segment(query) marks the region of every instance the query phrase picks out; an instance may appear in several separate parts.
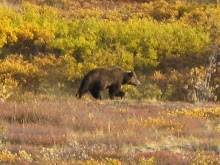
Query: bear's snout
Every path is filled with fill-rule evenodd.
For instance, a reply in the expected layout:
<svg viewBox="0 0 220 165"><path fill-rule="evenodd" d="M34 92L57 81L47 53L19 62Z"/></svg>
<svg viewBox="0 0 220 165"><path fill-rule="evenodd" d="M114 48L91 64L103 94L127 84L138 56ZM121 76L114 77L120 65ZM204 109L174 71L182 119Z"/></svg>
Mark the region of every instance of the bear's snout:
<svg viewBox="0 0 220 165"><path fill-rule="evenodd" d="M141 85L140 81L137 79L135 83L132 83L132 85L137 86Z"/></svg>
<svg viewBox="0 0 220 165"><path fill-rule="evenodd" d="M138 79L137 81L137 85L141 85L140 81Z"/></svg>

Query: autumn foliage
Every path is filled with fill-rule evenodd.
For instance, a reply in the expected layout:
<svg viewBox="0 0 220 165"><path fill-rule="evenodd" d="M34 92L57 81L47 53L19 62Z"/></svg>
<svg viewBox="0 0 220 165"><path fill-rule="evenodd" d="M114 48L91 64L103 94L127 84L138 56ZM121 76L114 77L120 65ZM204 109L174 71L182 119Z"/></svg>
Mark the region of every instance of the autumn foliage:
<svg viewBox="0 0 220 165"><path fill-rule="evenodd" d="M187 97L182 91L184 85L190 86L191 79L190 74L193 69L197 68L205 75L209 65L209 58L217 49L220 42L220 11L217 1L180 1L164 0L122 1L118 0L112 1L98 1L44 0L14 1L10 0L1 2L0 9L0 87L2 100L12 100L28 93L37 94L59 93L74 94L81 78L88 71L96 67L103 67L117 65L130 70L135 70L142 82L142 86L136 89L128 87L124 89L127 93L126 98L150 99L155 98L159 100L183 100ZM219 100L219 68L217 64L210 80L210 85L213 95L212 100ZM188 101L192 100L188 97Z"/></svg>
<svg viewBox="0 0 220 165"><path fill-rule="evenodd" d="M74 164L87 165L91 164L98 165L110 165L133 164L141 165L145 164L150 165L161 165L168 164L173 165L180 164L184 165L193 164L216 165L220 163L220 143L219 139L220 133L220 108L219 104L206 104L198 103L194 104L186 103L176 103L149 101L116 101L106 100L102 101L86 100L75 100L71 97L50 99L41 100L33 100L29 102L21 103L16 102L4 103L0 102L0 164L40 164L44 165L53 164L61 164L70 165Z"/></svg>

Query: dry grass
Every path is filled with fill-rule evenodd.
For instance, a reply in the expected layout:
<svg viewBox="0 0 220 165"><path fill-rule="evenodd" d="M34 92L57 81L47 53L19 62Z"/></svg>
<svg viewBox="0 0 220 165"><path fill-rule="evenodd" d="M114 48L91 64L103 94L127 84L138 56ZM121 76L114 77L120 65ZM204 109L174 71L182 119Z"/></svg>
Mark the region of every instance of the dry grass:
<svg viewBox="0 0 220 165"><path fill-rule="evenodd" d="M220 140L220 105L209 103L192 104L186 103L168 103L149 101L111 101L77 100L70 98L54 101L36 101L32 103L0 103L0 122L1 128L0 135L2 142L1 150L11 151L13 154L17 154L12 160L18 159L20 163L29 161L20 157L19 152L23 150L31 155L31 159L30 164L38 163L47 164L61 163L72 164L85 164L92 163L97 164L101 163L108 164L137 164L146 163L151 164L185 164L202 160L209 163L213 160L214 162L220 163ZM13 163L3 157L10 153L4 153L2 157L0 155L0 162Z"/></svg>

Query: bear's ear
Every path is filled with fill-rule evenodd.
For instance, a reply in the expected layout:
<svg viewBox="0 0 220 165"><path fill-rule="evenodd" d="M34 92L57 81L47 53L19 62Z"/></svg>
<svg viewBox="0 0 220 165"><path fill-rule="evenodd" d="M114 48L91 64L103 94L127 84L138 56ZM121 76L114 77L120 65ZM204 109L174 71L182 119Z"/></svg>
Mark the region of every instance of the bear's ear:
<svg viewBox="0 0 220 165"><path fill-rule="evenodd" d="M128 75L131 77L132 77L134 73L132 71L128 71Z"/></svg>

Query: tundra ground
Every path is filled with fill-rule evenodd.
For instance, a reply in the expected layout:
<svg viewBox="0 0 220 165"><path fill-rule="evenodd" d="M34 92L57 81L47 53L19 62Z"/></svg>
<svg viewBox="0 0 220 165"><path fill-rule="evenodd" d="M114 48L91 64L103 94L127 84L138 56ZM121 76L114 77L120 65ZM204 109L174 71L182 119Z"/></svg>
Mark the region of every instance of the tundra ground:
<svg viewBox="0 0 220 165"><path fill-rule="evenodd" d="M1 140L0 153L0 163L7 164L93 164L169 164L173 165L178 164L220 164L220 103L197 103L193 104L180 102L137 101L112 100L99 101L86 99L78 100L71 98L21 103L15 102L0 102L0 124L1 128L0 133Z"/></svg>

